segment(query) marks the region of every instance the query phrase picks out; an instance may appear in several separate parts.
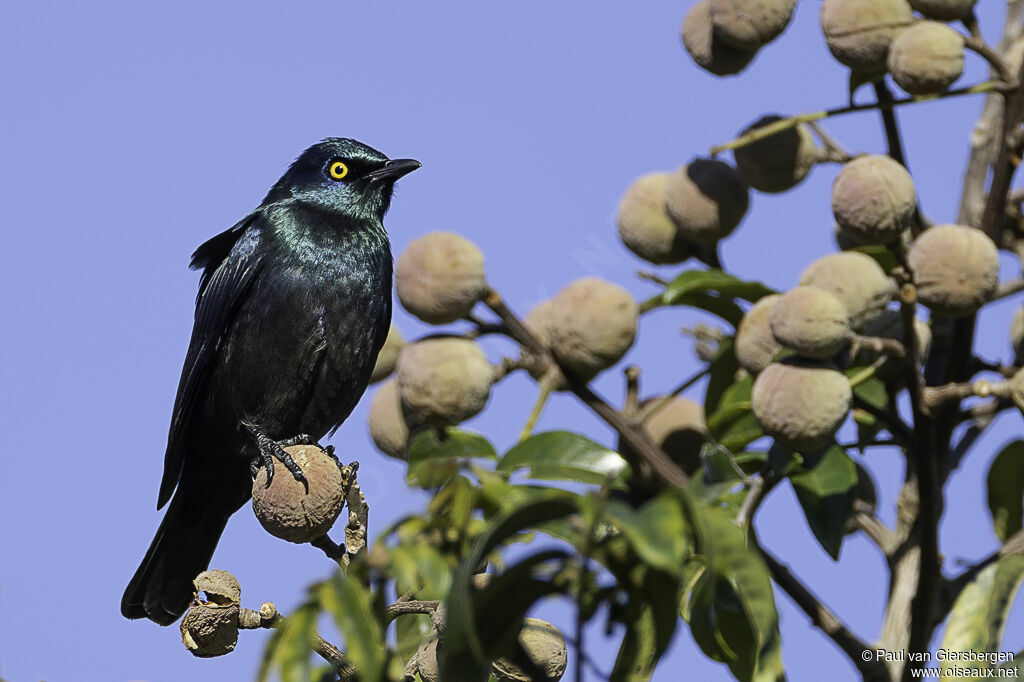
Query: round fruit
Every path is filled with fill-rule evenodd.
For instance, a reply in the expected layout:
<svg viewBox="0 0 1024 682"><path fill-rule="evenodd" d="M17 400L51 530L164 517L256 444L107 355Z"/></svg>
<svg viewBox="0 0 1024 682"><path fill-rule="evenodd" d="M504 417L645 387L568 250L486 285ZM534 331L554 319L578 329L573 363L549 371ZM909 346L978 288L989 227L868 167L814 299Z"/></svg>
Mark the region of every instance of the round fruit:
<svg viewBox="0 0 1024 682"><path fill-rule="evenodd" d="M558 628L548 622L534 618L525 618L517 640L526 659L524 660L517 651L514 655L500 658L493 663L492 670L498 682L555 682L563 677L567 664L567 648L565 640Z"/></svg>
<svg viewBox="0 0 1024 682"><path fill-rule="evenodd" d="M829 49L837 60L852 69L860 71L877 72L884 71L889 47L897 32L902 28L911 24L913 20L911 9L905 0L824 0L821 13L821 22Z"/></svg>
<svg viewBox="0 0 1024 682"><path fill-rule="evenodd" d="M734 150L734 154L737 170L742 180L755 189L768 193L784 192L798 184L821 158L821 153L815 142L810 129L806 124L800 124L766 138ZM743 130L741 135L783 119L776 115L769 115L761 118Z"/></svg>
<svg viewBox="0 0 1024 682"><path fill-rule="evenodd" d="M980 230L964 226L947 224L934 226L923 232L911 246L908 262L914 276L919 301L935 314L962 318L973 313L994 296L998 288L999 266L998 251L991 239Z"/></svg>
<svg viewBox="0 0 1024 682"><path fill-rule="evenodd" d="M866 243L891 243L898 240L903 230L910 226L916 211L916 195L912 178L906 168L890 157L883 155L864 155L845 164L835 180L832 190L832 210L840 228Z"/></svg>
<svg viewBox="0 0 1024 682"><path fill-rule="evenodd" d="M971 13L977 0L909 0L911 7L928 18L949 21L953 21L965 18Z"/></svg>
<svg viewBox="0 0 1024 682"><path fill-rule="evenodd" d="M371 377L370 382L373 383L380 381L388 376L394 371L399 353L405 345L405 341L397 327L392 323L389 329L385 342L378 355Z"/></svg>
<svg viewBox="0 0 1024 682"><path fill-rule="evenodd" d="M833 356L849 344L852 335L846 310L842 303L831 292L812 286L799 286L781 295L772 308L770 322L772 334L779 343L805 357L826 358Z"/></svg>
<svg viewBox="0 0 1024 682"><path fill-rule="evenodd" d="M490 396L490 389L494 379L494 370L480 346L470 340L446 337L422 340L407 346L399 358L397 379L404 411L414 415L425 423L443 426L458 424L474 416L483 410Z"/></svg>
<svg viewBox="0 0 1024 682"><path fill-rule="evenodd" d="M842 303L848 316L851 328L855 331L860 331L883 311L896 294L896 285L885 273L876 260L860 252L847 251L827 255L811 263L801 274L798 284L816 287L830 292Z"/></svg>
<svg viewBox="0 0 1024 682"><path fill-rule="evenodd" d="M699 468L701 461L700 456L702 447L708 438L703 405L687 398L675 396L643 420L642 429L651 441L660 446L687 474L691 474ZM645 407L655 402L662 402L660 397L645 402Z"/></svg>
<svg viewBox="0 0 1024 682"><path fill-rule="evenodd" d="M770 322L772 309L780 297L777 293L760 298L744 316L738 326L734 342L735 355L741 367L752 374L757 374L767 367L781 348L771 331Z"/></svg>
<svg viewBox="0 0 1024 682"><path fill-rule="evenodd" d="M397 295L405 309L425 322L432 324L446 324L464 317L484 295L487 289L483 255L473 243L458 235L448 232L433 232L414 240L397 260L395 268L395 283Z"/></svg>
<svg viewBox="0 0 1024 682"><path fill-rule="evenodd" d="M368 422L371 438L381 452L397 459L407 459L408 440L410 433L403 411L397 380L392 379L382 384L373 397L370 407Z"/></svg>
<svg viewBox="0 0 1024 682"><path fill-rule="evenodd" d="M1015 364L1019 363L1021 358L1024 358L1024 307L1020 307L1016 312L1012 321L1010 330L1011 344L1015 354Z"/></svg>
<svg viewBox="0 0 1024 682"><path fill-rule="evenodd" d="M826 447L848 414L852 399L851 387L846 377L829 363L802 359L793 359L771 365L758 375L752 390L752 409L756 419L767 434L783 445L798 452L812 452Z"/></svg>
<svg viewBox="0 0 1024 682"><path fill-rule="evenodd" d="M304 484L296 479L280 462L276 463L271 484L267 487L267 471L265 467L259 469L252 487L252 503L254 511L263 528L276 537L295 543L305 543L321 537L329 531L341 512L344 502L344 482L336 461L317 445L296 445L285 448L302 471L308 483L308 493Z"/></svg>
<svg viewBox="0 0 1024 682"><path fill-rule="evenodd" d="M692 246L683 238L665 210L665 193L671 174L659 172L642 176L630 185L620 203L618 210L618 231L623 242L633 253L653 264L673 264L682 262L692 255Z"/></svg>
<svg viewBox="0 0 1024 682"><path fill-rule="evenodd" d="M1024 368L1015 373L1010 381L1011 397L1014 402L1020 411L1024 414Z"/></svg>
<svg viewBox="0 0 1024 682"><path fill-rule="evenodd" d="M796 0L710 0L710 13L715 32L725 42L740 50L755 51L781 34L789 23L796 5Z"/></svg>
<svg viewBox="0 0 1024 682"><path fill-rule="evenodd" d="M938 94L949 88L962 75L964 56L964 40L962 36L944 23L933 21L922 21L900 31L892 43L888 57L888 68L897 84L908 93L916 95Z"/></svg>
<svg viewBox="0 0 1024 682"><path fill-rule="evenodd" d="M720 76L736 74L743 70L754 58L757 52L739 50L726 43L715 33L710 14L710 0L701 0L690 9L683 22L681 32L684 46L698 66L715 75Z"/></svg>
<svg viewBox="0 0 1024 682"><path fill-rule="evenodd" d="M698 159L672 174L665 191L666 210L685 239L699 244L713 245L730 234L736 228L746 212L749 204L748 190L736 171L729 165L717 160Z"/></svg>
<svg viewBox="0 0 1024 682"><path fill-rule="evenodd" d="M619 286L594 277L587 277L572 282L552 300L548 320L552 352L560 363L570 371L585 379L589 379L620 360L635 340L639 309L629 292Z"/></svg>
<svg viewBox="0 0 1024 682"><path fill-rule="evenodd" d="M544 348L551 352L551 338L550 323L552 307L552 300L544 300L531 309L523 320L524 324ZM524 347L521 352L523 360L526 361L527 369L533 379L539 382L549 371L557 371L560 378L553 387L554 390L564 390L568 388L567 384L555 365L538 357L533 353Z"/></svg>
<svg viewBox="0 0 1024 682"><path fill-rule="evenodd" d="M180 623L180 630L184 646L196 657L213 657L230 653L235 647L238 637L239 604L232 604L224 606L210 603L201 603L190 607Z"/></svg>

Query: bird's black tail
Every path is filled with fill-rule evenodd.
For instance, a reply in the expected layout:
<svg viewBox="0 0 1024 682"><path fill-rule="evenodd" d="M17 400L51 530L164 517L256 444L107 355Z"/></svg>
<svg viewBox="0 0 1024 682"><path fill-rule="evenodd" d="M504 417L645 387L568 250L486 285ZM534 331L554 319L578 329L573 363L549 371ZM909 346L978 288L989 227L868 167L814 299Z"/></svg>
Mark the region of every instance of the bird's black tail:
<svg viewBox="0 0 1024 682"><path fill-rule="evenodd" d="M193 597L193 579L207 568L219 539L226 525L229 514L187 508L185 492L179 489L171 501L164 518L142 562L126 589L121 602L121 613L128 619L147 618L161 625L171 625L185 612Z"/></svg>

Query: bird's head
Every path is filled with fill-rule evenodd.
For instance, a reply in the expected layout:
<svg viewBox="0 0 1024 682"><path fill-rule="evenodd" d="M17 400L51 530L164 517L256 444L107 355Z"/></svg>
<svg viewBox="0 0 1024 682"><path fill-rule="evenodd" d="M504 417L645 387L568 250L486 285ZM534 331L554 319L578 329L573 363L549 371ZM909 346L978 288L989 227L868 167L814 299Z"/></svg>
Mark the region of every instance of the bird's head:
<svg viewBox="0 0 1024 682"><path fill-rule="evenodd" d="M380 152L358 141L346 138L328 138L305 150L269 192L264 200L264 204L292 197L309 201L342 211L354 217L382 219L389 207L395 181L420 167L420 162L410 159L390 159Z"/></svg>

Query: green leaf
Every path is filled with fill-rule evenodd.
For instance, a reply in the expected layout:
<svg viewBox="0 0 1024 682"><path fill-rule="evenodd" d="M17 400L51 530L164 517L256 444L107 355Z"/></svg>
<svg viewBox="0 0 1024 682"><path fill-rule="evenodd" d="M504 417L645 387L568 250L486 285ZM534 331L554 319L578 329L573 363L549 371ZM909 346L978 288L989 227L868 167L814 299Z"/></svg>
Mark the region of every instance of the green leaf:
<svg viewBox="0 0 1024 682"><path fill-rule="evenodd" d="M447 630L450 654L456 657L471 656L479 661L485 660L484 649L479 637L473 606L471 580L474 573L488 555L501 544L519 533L568 516L579 511L574 497L556 489L551 489L544 493L523 501L520 505L502 512L491 521L488 527L477 539L470 553L459 564L447 599L448 613Z"/></svg>
<svg viewBox="0 0 1024 682"><path fill-rule="evenodd" d="M941 647L944 651L961 653L999 652L1004 625L1015 595L1024 577L1024 555L1009 555L986 567L961 592L953 606ZM942 679L980 680L985 676L961 676L968 668L978 669L986 667L984 663L974 660L942 661ZM959 674L951 671L959 669Z"/></svg>
<svg viewBox="0 0 1024 682"><path fill-rule="evenodd" d="M800 471L791 475L790 479L812 531L824 549L834 560L838 560L848 518L851 512L858 479L855 464L841 447L834 445L823 452L805 456L804 465Z"/></svg>
<svg viewBox="0 0 1024 682"><path fill-rule="evenodd" d="M746 545L746 532L736 526L728 516L719 510L704 508L700 516L702 532L714 550L707 557L708 564L682 607L682 613L688 616L694 638L709 657L727 664L735 677L744 682L775 682L783 677L777 614L768 571L758 553Z"/></svg>
<svg viewBox="0 0 1024 682"><path fill-rule="evenodd" d="M719 269L712 268L704 270L689 270L680 274L667 285L662 297L664 304L672 306L680 297L695 292L716 292L722 295L754 302L765 296L776 292L760 282L743 281Z"/></svg>
<svg viewBox="0 0 1024 682"><path fill-rule="evenodd" d="M415 653L422 639L426 637L432 631L432 624L429 616L421 614L402 615L395 620L397 651L403 662L407 662Z"/></svg>
<svg viewBox="0 0 1024 682"><path fill-rule="evenodd" d="M528 468L532 479L570 481L602 485L611 477L622 486L629 477L629 466L621 455L582 436L568 431L552 431L534 435L519 443L508 451L497 466L498 471L511 472L521 468Z"/></svg>
<svg viewBox="0 0 1024 682"><path fill-rule="evenodd" d="M742 483L741 471L746 477L763 470L768 454L760 451L742 452L733 455L719 448L717 453L709 448L703 461L703 466L693 476L686 490L706 506L723 508L733 515L738 511L746 497L747 492Z"/></svg>
<svg viewBox="0 0 1024 682"><path fill-rule="evenodd" d="M1021 528L1024 515L1024 441L1016 440L1006 445L996 456L991 464L987 478L987 498L995 532L1000 541L1004 541Z"/></svg>
<svg viewBox="0 0 1024 682"><path fill-rule="evenodd" d="M666 286L664 292L645 301L641 307L645 310L668 305L680 305L698 308L711 313L725 320L735 327L743 317L743 310L734 302L734 298L755 301L764 296L775 292L761 283L743 281L718 269L692 270L682 273Z"/></svg>
<svg viewBox="0 0 1024 682"><path fill-rule="evenodd" d="M884 382L880 379L874 376L860 382L853 389L854 395L877 409L886 409L888 405L888 393ZM867 368L862 367L848 368L845 373L848 378L851 378Z"/></svg>
<svg viewBox="0 0 1024 682"><path fill-rule="evenodd" d="M344 648L347 657L359 673L360 680L382 680L387 658L387 647L380 624L374 616L369 591L353 576L346 577L339 574L321 584L317 594L318 601L323 610L331 614L345 641Z"/></svg>
<svg viewBox="0 0 1024 682"><path fill-rule="evenodd" d="M678 578L655 570L646 570L642 576L640 593L630 593L633 611L626 620L625 631L616 662L609 679L624 682L645 682L650 679L660 658L667 649L677 624L676 603L674 599L665 599L666 594L678 594L680 586Z"/></svg>
<svg viewBox="0 0 1024 682"><path fill-rule="evenodd" d="M713 439L728 450L739 451L765 434L751 411L751 397L754 380L753 376L746 374L738 380L734 382L723 392L717 408L707 419L708 429Z"/></svg>
<svg viewBox="0 0 1024 682"><path fill-rule="evenodd" d="M476 458L497 459L496 451L487 439L477 434L452 428L445 430L444 440L439 440L435 429L425 429L413 435L410 441L407 474L407 481L409 485L425 488L433 488L440 487L457 475L461 460Z"/></svg>
<svg viewBox="0 0 1024 682"><path fill-rule="evenodd" d="M882 245L868 245L856 247L851 250L863 253L871 257L878 262L887 275L892 273L898 263L891 249Z"/></svg>
<svg viewBox="0 0 1024 682"><path fill-rule="evenodd" d="M270 673L277 667L282 682L301 682L309 679L311 674L311 658L313 647L314 626L318 611L315 603L307 602L301 606L286 619L283 625L277 627L267 643L258 673L259 682L269 679Z"/></svg>
<svg viewBox="0 0 1024 682"><path fill-rule="evenodd" d="M686 511L678 497L671 490L660 494L636 510L618 499L609 501L604 516L627 538L639 557L649 565L671 574L681 573L686 555L691 546L689 525L686 520Z"/></svg>

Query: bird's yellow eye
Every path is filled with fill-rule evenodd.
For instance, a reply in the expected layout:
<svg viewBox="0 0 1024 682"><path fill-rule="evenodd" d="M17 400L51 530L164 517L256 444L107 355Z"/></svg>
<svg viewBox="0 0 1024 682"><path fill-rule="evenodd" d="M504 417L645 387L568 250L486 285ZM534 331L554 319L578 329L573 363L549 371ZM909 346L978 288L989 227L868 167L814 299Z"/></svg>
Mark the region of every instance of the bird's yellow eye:
<svg viewBox="0 0 1024 682"><path fill-rule="evenodd" d="M340 161L334 161L329 168L329 173L332 178L336 180L342 180L348 175L349 169L347 165Z"/></svg>

